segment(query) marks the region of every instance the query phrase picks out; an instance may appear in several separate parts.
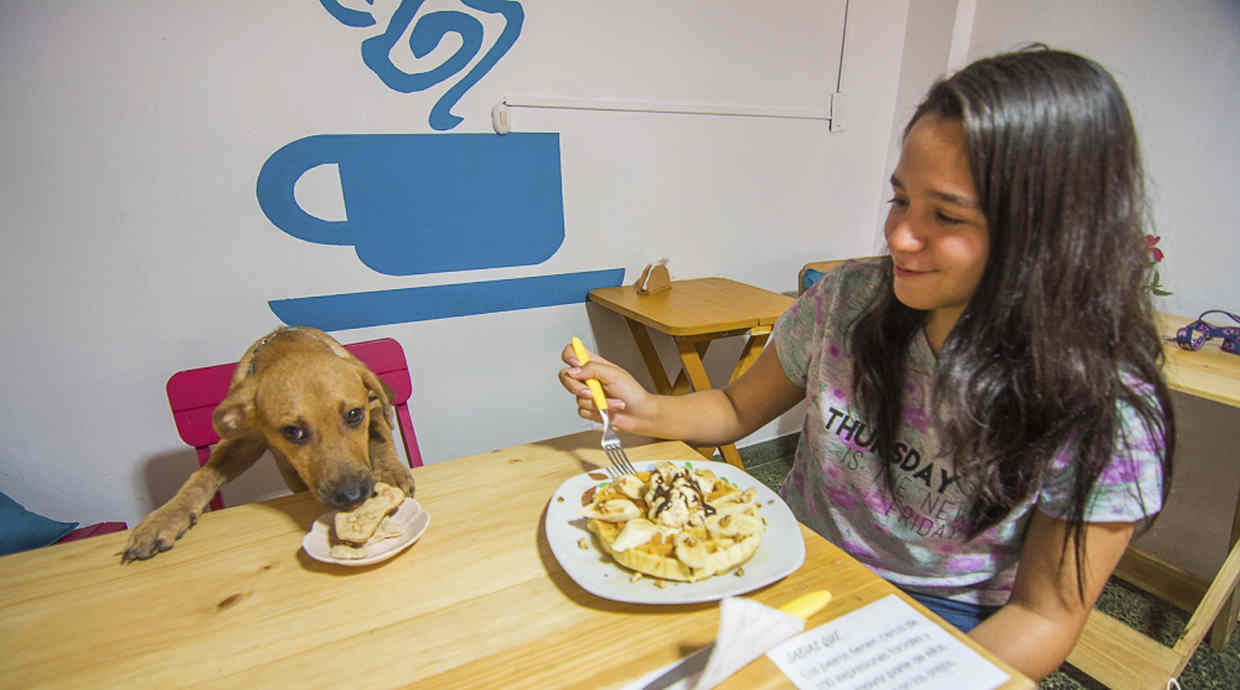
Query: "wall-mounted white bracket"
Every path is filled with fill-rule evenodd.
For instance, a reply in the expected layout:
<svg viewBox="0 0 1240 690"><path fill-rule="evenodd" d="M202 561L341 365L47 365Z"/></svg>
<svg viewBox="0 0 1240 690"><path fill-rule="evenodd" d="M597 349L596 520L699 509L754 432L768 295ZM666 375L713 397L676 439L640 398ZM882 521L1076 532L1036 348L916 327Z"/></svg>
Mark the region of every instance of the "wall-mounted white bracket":
<svg viewBox="0 0 1240 690"><path fill-rule="evenodd" d="M493 128L497 134L502 135L511 132L510 111L505 101L501 100L491 109L491 116Z"/></svg>
<svg viewBox="0 0 1240 690"><path fill-rule="evenodd" d="M829 103L829 110L828 131L832 133L844 132L845 126L847 102L846 95L842 92L835 92L830 94Z"/></svg>

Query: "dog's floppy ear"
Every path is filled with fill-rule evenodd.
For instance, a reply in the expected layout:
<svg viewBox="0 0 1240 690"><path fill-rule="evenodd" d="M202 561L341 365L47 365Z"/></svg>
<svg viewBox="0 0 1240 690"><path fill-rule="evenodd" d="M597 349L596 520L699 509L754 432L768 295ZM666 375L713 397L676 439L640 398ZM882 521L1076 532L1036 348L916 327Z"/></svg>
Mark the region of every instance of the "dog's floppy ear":
<svg viewBox="0 0 1240 690"><path fill-rule="evenodd" d="M368 368L359 362L358 369L364 384L369 392L371 414L373 419L377 417L385 422L389 429L394 428L395 424L394 417L394 408L392 402L393 395L389 387Z"/></svg>
<svg viewBox="0 0 1240 690"><path fill-rule="evenodd" d="M252 426L252 421L256 412L255 399L255 385L252 380L243 380L238 384L231 386L228 396L217 406L213 414L213 425L217 433L222 439L237 438L247 435Z"/></svg>

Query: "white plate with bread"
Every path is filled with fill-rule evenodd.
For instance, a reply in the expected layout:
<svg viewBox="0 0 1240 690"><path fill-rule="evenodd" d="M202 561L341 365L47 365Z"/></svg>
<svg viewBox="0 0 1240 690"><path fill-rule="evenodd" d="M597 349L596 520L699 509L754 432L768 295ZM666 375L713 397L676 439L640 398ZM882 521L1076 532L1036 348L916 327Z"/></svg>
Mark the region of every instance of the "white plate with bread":
<svg viewBox="0 0 1240 690"><path fill-rule="evenodd" d="M344 550L348 555L342 555L341 545L334 535L337 512L327 512L317 518L310 531L303 537L302 546L308 555L318 561L346 566L366 566L392 558L417 541L429 525L430 515L413 498L405 498L394 512L383 518L373 537L365 543Z"/></svg>

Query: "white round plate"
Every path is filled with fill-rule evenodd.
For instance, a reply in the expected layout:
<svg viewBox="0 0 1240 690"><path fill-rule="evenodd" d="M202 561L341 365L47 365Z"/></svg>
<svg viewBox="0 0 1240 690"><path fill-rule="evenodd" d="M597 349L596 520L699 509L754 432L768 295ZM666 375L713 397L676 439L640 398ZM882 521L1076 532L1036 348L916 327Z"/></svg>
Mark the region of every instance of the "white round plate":
<svg viewBox="0 0 1240 690"><path fill-rule="evenodd" d="M400 537L384 540L367 546L361 558L351 559L339 559L331 556L329 539L333 526L335 512L327 512L317 518L310 531L303 537L302 546L309 556L319 561L347 566L364 566L383 561L393 557L414 543L423 533L429 524L430 515L412 498L406 498L389 519L403 530Z"/></svg>
<svg viewBox="0 0 1240 690"><path fill-rule="evenodd" d="M780 579L797 570L804 562L805 548L799 525L791 511L778 495L749 474L724 462L692 461L697 468L707 468L743 489L752 488L756 491L760 515L767 519L767 530L755 554L740 567L742 574L737 576L736 568L696 583L663 581L664 588L656 588L653 583L657 578L644 576L636 582L630 582L631 571L620 566L599 548L580 513L581 495L592 486L608 481L581 474L566 481L552 494L546 514L545 533L554 556L570 577L585 590L600 597L623 602L654 604L682 604L714 601L755 590ZM649 470L659 461L634 462L638 471ZM584 537L590 548L582 549L577 543ZM603 469L591 473L601 477L607 475ZM669 460L682 466L685 460Z"/></svg>

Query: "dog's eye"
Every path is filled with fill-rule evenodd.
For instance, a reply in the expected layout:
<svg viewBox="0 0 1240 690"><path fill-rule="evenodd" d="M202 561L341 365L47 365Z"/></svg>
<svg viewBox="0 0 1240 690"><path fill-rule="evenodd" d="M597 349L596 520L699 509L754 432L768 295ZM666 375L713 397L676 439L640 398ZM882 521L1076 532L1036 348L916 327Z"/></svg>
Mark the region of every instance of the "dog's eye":
<svg viewBox="0 0 1240 690"><path fill-rule="evenodd" d="M353 408L346 413L346 423L350 426L356 427L364 420L364 411L360 408Z"/></svg>
<svg viewBox="0 0 1240 690"><path fill-rule="evenodd" d="M283 426L281 430L282 435L288 440L295 443L300 443L307 440L308 434L304 428L294 425Z"/></svg>

